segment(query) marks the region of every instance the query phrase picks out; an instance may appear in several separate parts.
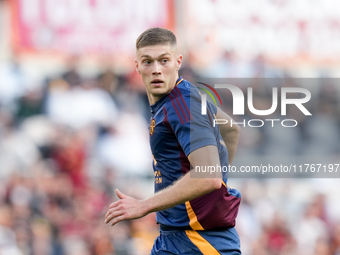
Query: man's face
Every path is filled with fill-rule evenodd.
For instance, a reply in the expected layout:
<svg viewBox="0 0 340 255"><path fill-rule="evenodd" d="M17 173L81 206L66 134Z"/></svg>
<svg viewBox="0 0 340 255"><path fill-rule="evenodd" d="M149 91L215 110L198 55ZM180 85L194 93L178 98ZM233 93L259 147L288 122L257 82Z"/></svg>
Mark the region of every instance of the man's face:
<svg viewBox="0 0 340 255"><path fill-rule="evenodd" d="M156 45L152 46L148 46L141 48L137 50L137 58L135 61L136 69L141 75L147 91L151 105L157 102L161 98L167 94L173 89L178 78L178 71L181 65L182 61L182 56L177 54L176 48L169 45Z"/></svg>

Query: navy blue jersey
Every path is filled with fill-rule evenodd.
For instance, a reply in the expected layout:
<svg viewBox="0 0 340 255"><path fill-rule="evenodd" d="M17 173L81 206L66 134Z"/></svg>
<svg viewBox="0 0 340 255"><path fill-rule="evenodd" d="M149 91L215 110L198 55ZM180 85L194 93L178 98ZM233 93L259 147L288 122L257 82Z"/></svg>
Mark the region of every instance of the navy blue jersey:
<svg viewBox="0 0 340 255"><path fill-rule="evenodd" d="M218 125L213 126L213 121L217 112L217 108L211 103L207 102L207 115L201 115L201 98L197 88L185 80L180 77L172 91L151 106L152 116L149 130L150 132L150 144L154 160L153 164L155 179L155 192L162 190L191 170L191 166L187 158L190 153L202 147L209 145L217 146L221 165L221 167L228 167L228 152L219 131ZM158 223L172 227L186 227L193 230L202 230L225 229L234 227L240 201L240 194L237 190L227 187L227 174L223 173L223 184L220 189L179 205L156 213L156 219Z"/></svg>

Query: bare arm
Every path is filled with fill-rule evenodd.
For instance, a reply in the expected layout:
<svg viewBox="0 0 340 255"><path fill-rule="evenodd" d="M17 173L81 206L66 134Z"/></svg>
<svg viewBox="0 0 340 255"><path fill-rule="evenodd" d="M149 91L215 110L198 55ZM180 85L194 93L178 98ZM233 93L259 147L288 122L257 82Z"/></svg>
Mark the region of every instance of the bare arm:
<svg viewBox="0 0 340 255"><path fill-rule="evenodd" d="M105 218L105 223L111 222L111 226L125 219L133 219L142 217L149 213L166 209L193 199L213 191L220 188L222 184L222 179L217 177L222 177L217 173L209 178L191 178L189 173L185 175L173 184L149 198L144 200L137 200L131 197L126 196L117 190L116 191L117 196L122 199L111 204ZM206 146L196 150L190 154L188 158L192 166L213 166L220 165L220 161L217 147L210 145L211 146Z"/></svg>
<svg viewBox="0 0 340 255"><path fill-rule="evenodd" d="M221 135L223 139L228 150L229 160L229 164L232 164L232 162L235 156L238 144L239 136L241 129L237 124L230 125L232 120L232 119L229 115L224 112L219 108L217 108L217 112L216 117L218 119L223 119L228 120L228 124L220 124L219 127Z"/></svg>
<svg viewBox="0 0 340 255"><path fill-rule="evenodd" d="M173 184L149 198L144 200L138 200L127 196L116 189L116 193L120 200L112 203L105 217L105 223L111 222L112 226L123 220L140 218L152 212L164 210L206 194L220 188L222 184L221 176L216 173L209 178L191 178L188 173ZM228 150L230 164L231 164L236 153L240 131L240 127L236 124L232 126L230 125L232 118L228 115L218 108L216 116L217 119L224 119L228 120L228 124L223 124L219 125L220 132L223 139ZM220 161L218 151L216 146L205 146L191 153L188 158L192 166L213 166L220 165Z"/></svg>

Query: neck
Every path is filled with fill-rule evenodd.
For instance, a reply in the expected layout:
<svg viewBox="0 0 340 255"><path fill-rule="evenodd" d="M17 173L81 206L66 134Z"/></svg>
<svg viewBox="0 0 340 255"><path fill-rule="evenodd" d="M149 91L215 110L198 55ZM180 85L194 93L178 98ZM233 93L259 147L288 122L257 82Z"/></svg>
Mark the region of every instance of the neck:
<svg viewBox="0 0 340 255"><path fill-rule="evenodd" d="M154 96L154 95L147 93L148 98L150 106L151 105L153 105L154 104L162 98L170 93L173 88L170 91L165 94L161 95Z"/></svg>
<svg viewBox="0 0 340 255"><path fill-rule="evenodd" d="M160 95L153 95L147 92L148 100L149 100L149 104L152 105L154 104L162 98L170 93L176 85L178 78L179 80L179 75L177 74L176 78L173 85L169 90L167 93Z"/></svg>

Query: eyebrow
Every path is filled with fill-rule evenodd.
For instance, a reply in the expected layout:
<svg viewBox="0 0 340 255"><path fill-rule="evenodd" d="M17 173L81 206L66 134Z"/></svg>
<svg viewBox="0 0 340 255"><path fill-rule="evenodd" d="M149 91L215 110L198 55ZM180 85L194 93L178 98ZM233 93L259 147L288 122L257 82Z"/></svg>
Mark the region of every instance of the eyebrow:
<svg viewBox="0 0 340 255"><path fill-rule="evenodd" d="M172 56L171 55L170 53L164 53L162 54L156 58L160 58L165 56L168 55ZM142 55L141 58L145 57L146 58L153 58L151 56L147 55Z"/></svg>

